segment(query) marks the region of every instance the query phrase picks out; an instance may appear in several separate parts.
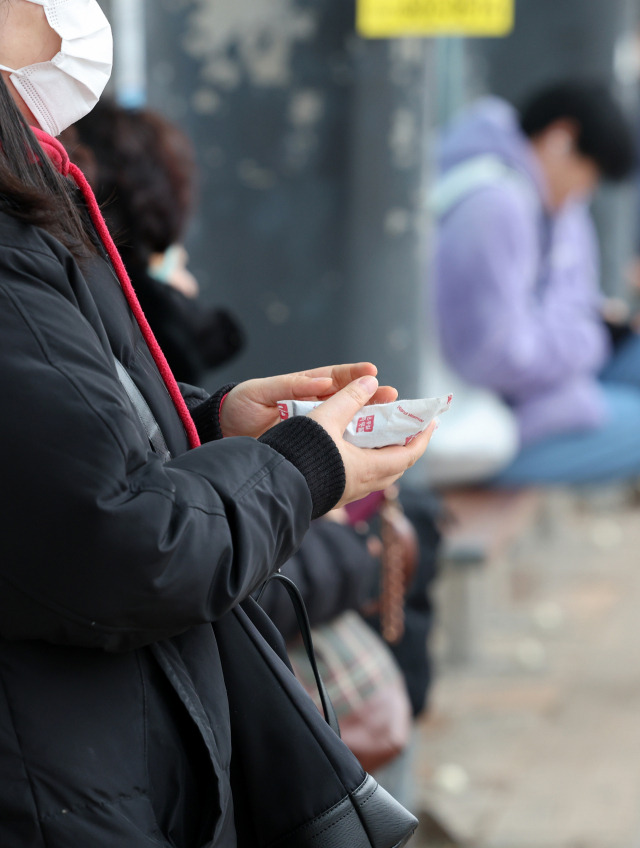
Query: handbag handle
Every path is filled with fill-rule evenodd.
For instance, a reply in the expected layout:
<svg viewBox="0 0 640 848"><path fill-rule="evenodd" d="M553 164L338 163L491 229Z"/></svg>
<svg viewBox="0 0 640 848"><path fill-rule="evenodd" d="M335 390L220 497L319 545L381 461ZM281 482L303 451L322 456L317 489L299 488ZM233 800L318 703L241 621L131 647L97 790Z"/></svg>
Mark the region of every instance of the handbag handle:
<svg viewBox="0 0 640 848"><path fill-rule="evenodd" d="M306 653L316 682L325 719L334 732L340 737L341 735L336 713L325 685L318 668L314 650L309 619L305 604L299 589L291 579L278 572L271 577L263 586L257 597L258 604L269 581L279 582L286 590L292 602Z"/></svg>

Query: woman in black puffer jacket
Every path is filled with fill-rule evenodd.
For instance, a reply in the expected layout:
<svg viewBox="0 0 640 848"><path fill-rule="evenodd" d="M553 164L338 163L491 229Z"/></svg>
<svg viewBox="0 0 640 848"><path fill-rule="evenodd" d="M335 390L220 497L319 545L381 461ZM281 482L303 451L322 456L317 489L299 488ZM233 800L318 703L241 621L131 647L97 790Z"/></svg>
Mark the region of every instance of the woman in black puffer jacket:
<svg viewBox="0 0 640 848"><path fill-rule="evenodd" d="M407 448L360 452L341 439L346 423L370 397L389 401L393 390L376 388L373 365L343 366L226 387L213 395L176 383L149 328L86 180L53 136L90 109L106 81L110 62L110 30L95 0L0 0L0 373L3 506L0 515L0 841L3 848L110 848L232 846L237 844L230 776L232 757L228 697L216 636L231 615L248 629L267 626L247 598L299 546L312 517L383 486L403 472L425 449L429 433ZM312 416L278 423L276 401L287 395L331 396Z"/></svg>

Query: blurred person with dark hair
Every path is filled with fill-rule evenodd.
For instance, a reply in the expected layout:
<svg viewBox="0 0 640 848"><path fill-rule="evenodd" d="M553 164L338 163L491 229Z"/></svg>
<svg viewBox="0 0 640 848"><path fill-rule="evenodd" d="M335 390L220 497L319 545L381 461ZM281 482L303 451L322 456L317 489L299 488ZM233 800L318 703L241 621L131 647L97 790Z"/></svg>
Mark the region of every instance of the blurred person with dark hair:
<svg viewBox="0 0 640 848"><path fill-rule="evenodd" d="M632 173L635 157L632 131L621 109L605 86L589 82L562 82L535 93L520 112L497 97L477 102L444 133L440 153L441 174L432 198L438 225L435 262L435 301L440 341L445 358L468 383L494 391L512 408L519 426L521 450L496 480L497 484L574 483L620 479L640 475L640 342L637 336L605 321L605 301L599 289L599 258L597 237L587 204L600 179L621 180Z"/></svg>
<svg viewBox="0 0 640 848"><path fill-rule="evenodd" d="M72 156L86 171L110 227L118 239L120 250L142 307L177 378L186 383L200 383L207 369L223 364L239 352L244 343L244 334L238 321L227 310L204 305L198 298L198 284L187 268L187 254L181 244L194 203L196 170L195 156L191 143L183 131L160 115L149 110L129 110L106 99L62 137Z"/></svg>

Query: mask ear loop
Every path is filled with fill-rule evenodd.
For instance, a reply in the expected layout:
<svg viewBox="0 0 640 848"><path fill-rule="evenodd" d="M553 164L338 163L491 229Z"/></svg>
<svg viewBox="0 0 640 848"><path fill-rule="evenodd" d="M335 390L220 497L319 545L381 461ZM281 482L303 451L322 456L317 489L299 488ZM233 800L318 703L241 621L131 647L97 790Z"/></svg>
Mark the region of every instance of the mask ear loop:
<svg viewBox="0 0 640 848"><path fill-rule="evenodd" d="M54 137L61 131L48 107L46 102L25 71L36 66L28 66L24 69L13 72L18 79L11 79L17 92L20 96L45 132Z"/></svg>

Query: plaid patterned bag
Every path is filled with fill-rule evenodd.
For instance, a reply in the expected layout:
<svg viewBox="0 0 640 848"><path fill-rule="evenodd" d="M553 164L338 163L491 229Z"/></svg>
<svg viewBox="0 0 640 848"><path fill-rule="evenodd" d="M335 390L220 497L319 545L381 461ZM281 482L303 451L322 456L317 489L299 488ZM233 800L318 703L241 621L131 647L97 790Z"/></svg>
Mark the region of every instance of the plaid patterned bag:
<svg viewBox="0 0 640 848"><path fill-rule="evenodd" d="M366 771L373 771L389 762L402 751L409 741L411 726L411 709L404 681L393 656L387 646L356 612L345 612L329 623L312 629L317 664L338 718L342 739L358 759ZM303 645L288 645L289 656L297 677L321 710L321 705L315 681Z"/></svg>

